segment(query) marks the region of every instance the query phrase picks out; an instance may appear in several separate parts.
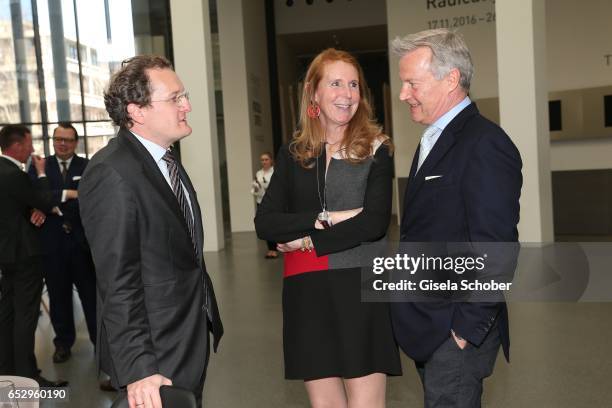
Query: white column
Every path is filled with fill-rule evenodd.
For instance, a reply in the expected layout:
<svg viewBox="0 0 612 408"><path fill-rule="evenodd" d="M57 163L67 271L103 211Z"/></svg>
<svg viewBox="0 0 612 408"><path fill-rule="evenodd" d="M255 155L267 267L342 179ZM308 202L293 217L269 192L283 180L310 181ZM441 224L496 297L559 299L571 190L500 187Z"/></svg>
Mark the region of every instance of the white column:
<svg viewBox="0 0 612 408"><path fill-rule="evenodd" d="M399 94L402 86L399 76L399 58L389 50L389 63L391 98L392 136L395 147L394 158L395 173L396 177L394 181L394 205L397 209L397 224L400 224L403 211L402 203L404 191L400 189L400 178L406 180L409 174L414 154L420 142L420 138L425 128L411 120L410 113L407 105L399 100ZM390 42L396 37L403 37L413 32L419 31L423 28L414 24L414 13L410 10L415 10L422 6L414 1L398 0L387 0L386 4L388 37Z"/></svg>
<svg viewBox="0 0 612 408"><path fill-rule="evenodd" d="M259 167L259 155L265 151L272 151L272 134L266 30L266 21L264 1L238 0L217 1L223 106L228 177L229 204L232 232L247 231L254 231L255 201L250 191L255 172Z"/></svg>
<svg viewBox="0 0 612 408"><path fill-rule="evenodd" d="M545 0L497 0L496 5L496 20L499 100L500 118L501 125L514 141L520 151L523 162L523 187L521 197L521 210L519 228L519 239L524 242L550 242L554 241L550 160L550 139L548 123L548 94L546 75Z"/></svg>
<svg viewBox="0 0 612 408"><path fill-rule="evenodd" d="M229 203L232 232L254 230L253 220L255 213L254 202L250 192L253 175L252 146L248 89L247 59L245 49L245 26L243 14L243 0L225 0L217 2L217 7L219 31L219 41L224 114L224 120L228 178ZM266 49L263 43L260 49Z"/></svg>
<svg viewBox="0 0 612 408"><path fill-rule="evenodd" d="M208 0L174 0L170 2L172 23L172 31L175 69L190 94L192 112L187 116L194 133L181 141L181 151L182 163L188 172L196 190L202 212L204 228L204 251L216 251L224 248L224 241L216 118L212 52Z"/></svg>

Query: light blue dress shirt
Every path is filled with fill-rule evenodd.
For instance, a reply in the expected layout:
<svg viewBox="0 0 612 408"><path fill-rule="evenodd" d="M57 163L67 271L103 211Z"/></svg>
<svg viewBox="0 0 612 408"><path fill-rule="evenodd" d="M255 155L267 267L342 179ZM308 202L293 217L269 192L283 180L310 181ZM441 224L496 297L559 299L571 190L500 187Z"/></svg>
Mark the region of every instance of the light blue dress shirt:
<svg viewBox="0 0 612 408"><path fill-rule="evenodd" d="M439 138L441 134L447 125L464 109L472 103L471 99L467 95L464 99L435 121L431 126L437 128L437 132L432 136L432 140L431 147L433 147Z"/></svg>

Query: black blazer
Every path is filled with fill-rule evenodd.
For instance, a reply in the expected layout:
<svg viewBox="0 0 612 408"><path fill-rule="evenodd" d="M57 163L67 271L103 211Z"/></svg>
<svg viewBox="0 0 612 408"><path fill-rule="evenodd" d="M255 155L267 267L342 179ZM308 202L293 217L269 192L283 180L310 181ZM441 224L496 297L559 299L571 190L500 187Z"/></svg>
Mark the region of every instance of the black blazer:
<svg viewBox="0 0 612 408"><path fill-rule="evenodd" d="M46 177L37 178L33 183L26 173L21 170L16 164L0 156L0 263L15 263L32 256L42 255L42 251L39 241L39 231L30 221L31 211L35 208L45 212L50 211L53 206Z"/></svg>
<svg viewBox="0 0 612 408"><path fill-rule="evenodd" d="M202 254L203 242L202 220L196 194L184 170L182 176L189 193L194 214L198 255L194 254L192 242L178 202L155 162L142 144L128 130L120 129L118 135L93 157L80 183L79 192L82 222L91 248L97 274L98 326L97 358L100 367L109 374L114 385L121 388L139 379L158 373L172 380L174 385L192 390L198 388L208 360L208 329L213 332L215 352L223 331L214 295L212 299L212 322L207 325L207 316L203 309L204 301L203 281L206 280L212 291L212 283L207 273Z"/></svg>
<svg viewBox="0 0 612 408"><path fill-rule="evenodd" d="M85 158L74 155L67 173L66 180L62 180L60 165L55 155L46 158L45 171L51 192L54 205L60 209L63 215L48 214L45 222L41 228L41 236L45 252L50 253L56 252L59 248L60 239L65 233L61 225L68 222L72 232L70 236L85 250L89 250L82 225L79 212L79 200L71 199L61 203L62 192L66 189L77 190L79 185L79 181L89 161ZM35 169L31 166L29 171L30 177L34 180L36 177Z"/></svg>
<svg viewBox="0 0 612 408"><path fill-rule="evenodd" d="M475 104L471 104L458 114L444 130L418 172L416 172L419 150L415 154L405 194L403 213L400 231L401 240L411 242L518 242L517 226L519 219L519 200L522 184L522 164L519 152L511 140L500 127L480 115ZM499 327L505 357L509 359L509 335L507 309L504 302L459 303L442 302L438 303L391 303L392 319L397 339L404 352L417 361L426 361L439 345L449 337L451 329L474 345L480 345L492 327ZM426 181L425 176L443 175Z"/></svg>
<svg viewBox="0 0 612 408"><path fill-rule="evenodd" d="M324 148L319 159L319 167L303 168L291 155L288 145L283 145L279 151L270 184L258 208L255 220L256 230L259 238L276 242L288 242L310 234L318 256L327 255L356 247L363 243L378 240L384 236L388 228L391 210L393 160L387 145L382 145L377 149L368 176L363 205L364 209L360 214L329 229L323 230L314 230L314 224L318 213L322 211L322 196L325 185L325 173L326 153Z"/></svg>

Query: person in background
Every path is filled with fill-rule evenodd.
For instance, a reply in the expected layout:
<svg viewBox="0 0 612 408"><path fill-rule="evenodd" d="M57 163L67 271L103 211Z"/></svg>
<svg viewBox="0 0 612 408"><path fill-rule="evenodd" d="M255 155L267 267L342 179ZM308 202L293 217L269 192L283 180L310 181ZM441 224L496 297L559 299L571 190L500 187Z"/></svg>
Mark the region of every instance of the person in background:
<svg viewBox="0 0 612 408"><path fill-rule="evenodd" d="M89 160L75 154L78 144L78 133L71 123L62 122L53 132L53 145L55 154L46 159L45 170L55 206L59 207L61 215L47 214L46 222L41 228L42 241L44 250L44 273L50 304L50 317L55 333L53 363L63 363L71 357L71 348L75 342L76 336L73 308L73 284L76 288L82 305L90 340L95 347L96 341L96 306L95 293L96 287L94 265L80 219L77 187ZM31 179L36 177L34 169L30 168Z"/></svg>
<svg viewBox="0 0 612 408"><path fill-rule="evenodd" d="M20 125L8 125L0 130L0 190L2 196L0 206L0 375L13 375L32 378L38 382L41 387L57 387L66 386L69 382L49 380L42 376L38 368L35 355L35 332L38 322L43 283L42 264L42 249L39 242L39 232L36 227L40 227L45 221L45 213L55 211L45 171L45 160L37 156L32 156L32 164L36 171L37 177L33 182L24 171L23 165L33 153L32 136L28 128Z"/></svg>
<svg viewBox="0 0 612 408"><path fill-rule="evenodd" d="M256 172L256 175L252 185L251 192L256 198L257 206L260 205L271 180L274 170L274 163L272 155L270 152L263 152L260 157L260 161L262 168ZM278 254L276 250L276 243L272 241L266 241L267 245L267 252L265 256L266 259L273 259L278 257Z"/></svg>
<svg viewBox="0 0 612 408"><path fill-rule="evenodd" d="M308 69L301 103L300 128L289 145L282 147L278 155L274 176L255 217L256 230L260 238L281 243L277 246L284 254L285 264L283 286L283 341L286 378L304 380L312 407L357 407L384 408L387 375L401 375L399 352L392 333L388 303L361 302L360 244L384 239L390 221L392 190L392 144L374 120L363 73L356 59L344 51L327 49L315 57Z"/></svg>

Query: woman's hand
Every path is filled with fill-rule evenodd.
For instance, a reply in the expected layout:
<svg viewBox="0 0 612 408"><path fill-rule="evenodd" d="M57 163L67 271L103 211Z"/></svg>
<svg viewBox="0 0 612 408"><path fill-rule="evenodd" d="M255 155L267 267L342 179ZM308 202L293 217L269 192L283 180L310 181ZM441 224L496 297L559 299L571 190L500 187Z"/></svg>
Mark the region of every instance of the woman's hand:
<svg viewBox="0 0 612 408"><path fill-rule="evenodd" d="M290 252L298 250L311 252L315 248L309 235L304 237L300 238L290 242L285 243L277 244L277 249L281 252Z"/></svg>
<svg viewBox="0 0 612 408"><path fill-rule="evenodd" d="M277 250L284 253L302 249L302 239L304 238L298 238L298 239L285 243L281 243L277 244Z"/></svg>
<svg viewBox="0 0 612 408"><path fill-rule="evenodd" d="M332 226L336 224L340 223L354 217L363 211L363 207L354 209L339 211L329 211L328 214L329 214ZM320 230L324 229L323 225L317 219L315 222L315 228Z"/></svg>

